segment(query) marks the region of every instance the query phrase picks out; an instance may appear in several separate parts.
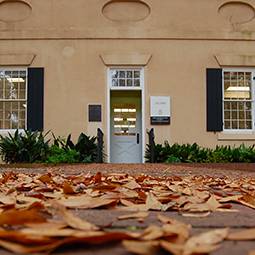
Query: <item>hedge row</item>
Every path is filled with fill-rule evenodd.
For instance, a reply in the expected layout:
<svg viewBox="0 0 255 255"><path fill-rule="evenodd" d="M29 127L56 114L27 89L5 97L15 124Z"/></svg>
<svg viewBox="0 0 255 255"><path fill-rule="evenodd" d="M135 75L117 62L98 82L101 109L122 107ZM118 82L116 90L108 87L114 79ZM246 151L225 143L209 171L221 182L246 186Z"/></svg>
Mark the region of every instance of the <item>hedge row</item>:
<svg viewBox="0 0 255 255"><path fill-rule="evenodd" d="M242 145L238 147L224 146L218 146L214 149L200 147L197 143L180 145L176 143L171 146L167 141L163 144L156 144L154 150L154 161L158 163L178 163L176 162L192 163L239 163L243 162L248 163L255 163L255 145L248 147L242 144ZM147 162L149 162L151 158L151 148L147 145L146 153L145 157Z"/></svg>
<svg viewBox="0 0 255 255"><path fill-rule="evenodd" d="M47 133L45 135L41 132L36 132L26 131L21 133L16 130L14 134L10 134L10 132L8 136L0 136L0 153L2 158L4 162L9 163L70 163L75 163L79 162L88 163L95 162L97 157L97 150L96 137L91 137L81 133L76 143L71 140L71 134L66 138L55 137L52 133L53 138L53 142L51 142L51 139L46 139Z"/></svg>

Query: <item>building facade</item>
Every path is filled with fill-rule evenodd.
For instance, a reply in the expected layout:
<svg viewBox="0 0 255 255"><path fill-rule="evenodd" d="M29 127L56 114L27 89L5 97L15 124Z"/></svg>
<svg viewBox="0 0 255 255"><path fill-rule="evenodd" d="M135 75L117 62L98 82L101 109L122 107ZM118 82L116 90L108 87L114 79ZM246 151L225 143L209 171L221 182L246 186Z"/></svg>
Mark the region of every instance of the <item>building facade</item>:
<svg viewBox="0 0 255 255"><path fill-rule="evenodd" d="M0 0L0 133L17 129L50 130L57 135L65 136L71 133L75 138L81 131L94 136L98 127L104 131L106 154L109 162L142 162L147 141L147 131L154 127L156 142L161 143L167 140L171 143L197 143L202 146L211 147L222 145L254 144L255 134L255 0L234 1L222 0L159 0L30 0Z"/></svg>

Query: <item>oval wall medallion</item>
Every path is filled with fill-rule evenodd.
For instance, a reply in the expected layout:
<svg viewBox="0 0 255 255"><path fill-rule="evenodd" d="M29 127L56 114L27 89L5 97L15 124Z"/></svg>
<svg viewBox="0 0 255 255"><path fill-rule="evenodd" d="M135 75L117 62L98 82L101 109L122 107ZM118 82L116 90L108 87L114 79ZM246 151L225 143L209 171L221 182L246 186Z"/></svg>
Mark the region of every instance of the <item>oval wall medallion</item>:
<svg viewBox="0 0 255 255"><path fill-rule="evenodd" d="M232 2L227 2L220 6L218 11L219 11L220 14L232 24L241 24L249 22L255 18L255 11L254 7L247 3L243 2L238 2L230 1Z"/></svg>
<svg viewBox="0 0 255 255"><path fill-rule="evenodd" d="M112 0L105 4L102 10L103 15L110 20L115 21L119 21L134 22L143 20L149 16L150 12L150 8L147 4L142 1L136 0Z"/></svg>
<svg viewBox="0 0 255 255"><path fill-rule="evenodd" d="M24 20L29 17L32 11L32 10L31 6L27 3L23 1L19 0L5 0L0 3L0 20L6 22L16 22Z"/></svg>

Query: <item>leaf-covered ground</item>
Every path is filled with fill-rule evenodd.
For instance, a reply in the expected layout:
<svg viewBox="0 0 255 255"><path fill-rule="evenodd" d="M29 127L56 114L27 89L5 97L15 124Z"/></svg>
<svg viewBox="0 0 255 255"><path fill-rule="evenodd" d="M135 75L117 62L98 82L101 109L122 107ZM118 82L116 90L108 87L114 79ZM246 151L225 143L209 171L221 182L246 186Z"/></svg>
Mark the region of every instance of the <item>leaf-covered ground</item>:
<svg viewBox="0 0 255 255"><path fill-rule="evenodd" d="M221 169L193 169L192 166L182 167L159 165L118 165L97 165L81 166L60 166L52 168L40 169L2 169L0 176L0 240L1 254L19 253L24 254L114 254L118 255L139 254L168 254L181 255L204 254L255 254L255 222L254 218L255 202L255 171L225 171ZM163 170L153 171L161 166ZM133 170L140 167L143 171Z"/></svg>

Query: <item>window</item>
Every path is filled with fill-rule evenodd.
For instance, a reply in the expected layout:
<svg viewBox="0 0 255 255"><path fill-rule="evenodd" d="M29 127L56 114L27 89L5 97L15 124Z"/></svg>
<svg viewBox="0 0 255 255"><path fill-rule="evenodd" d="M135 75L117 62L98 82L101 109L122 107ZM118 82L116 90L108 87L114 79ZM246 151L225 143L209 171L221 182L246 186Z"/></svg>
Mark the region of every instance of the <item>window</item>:
<svg viewBox="0 0 255 255"><path fill-rule="evenodd" d="M19 69L0 69L0 129L26 129L26 116L27 94L27 71Z"/></svg>
<svg viewBox="0 0 255 255"><path fill-rule="evenodd" d="M123 136L135 136L136 134L136 121L137 121L136 117L137 113L136 106L135 104L119 103L121 104L117 104L113 105L113 111L114 131L114 135Z"/></svg>
<svg viewBox="0 0 255 255"><path fill-rule="evenodd" d="M253 78L255 74L251 71L247 70L234 71L236 70L223 70L223 79L224 89L223 93L224 109L224 130L252 130L254 127L253 121L254 115L254 91Z"/></svg>
<svg viewBox="0 0 255 255"><path fill-rule="evenodd" d="M137 69L111 69L110 72L111 83L111 87L140 87L141 85L141 70Z"/></svg>

